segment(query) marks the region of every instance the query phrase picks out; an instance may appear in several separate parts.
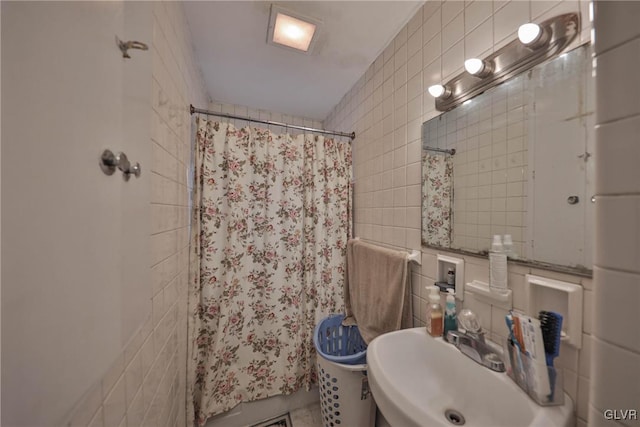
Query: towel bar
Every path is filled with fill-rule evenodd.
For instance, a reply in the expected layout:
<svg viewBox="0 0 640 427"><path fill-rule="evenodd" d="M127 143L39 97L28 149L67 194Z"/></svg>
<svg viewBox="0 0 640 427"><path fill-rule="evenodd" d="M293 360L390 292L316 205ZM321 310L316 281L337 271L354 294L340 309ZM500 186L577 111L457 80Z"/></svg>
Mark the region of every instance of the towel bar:
<svg viewBox="0 0 640 427"><path fill-rule="evenodd" d="M421 265L421 251L419 250L413 250L409 252L408 251L407 258L408 261L412 261L418 264L419 265ZM353 237L353 240L360 240L360 238L358 237Z"/></svg>

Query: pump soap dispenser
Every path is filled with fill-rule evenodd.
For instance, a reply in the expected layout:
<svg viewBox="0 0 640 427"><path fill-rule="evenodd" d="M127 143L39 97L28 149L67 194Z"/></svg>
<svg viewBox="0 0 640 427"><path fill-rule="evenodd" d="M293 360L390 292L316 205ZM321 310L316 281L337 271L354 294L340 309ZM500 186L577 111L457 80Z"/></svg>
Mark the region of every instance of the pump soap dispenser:
<svg viewBox="0 0 640 427"><path fill-rule="evenodd" d="M456 307L455 296L455 291L452 289L448 289L448 294L446 298L446 302L444 322L444 328L443 335L446 340L448 331L456 331L457 329Z"/></svg>
<svg viewBox="0 0 640 427"><path fill-rule="evenodd" d="M434 337L441 337L443 329L443 312L440 303L440 299L439 288L436 286L426 286L429 293L428 297L429 303L427 307L426 320L426 329L429 334Z"/></svg>

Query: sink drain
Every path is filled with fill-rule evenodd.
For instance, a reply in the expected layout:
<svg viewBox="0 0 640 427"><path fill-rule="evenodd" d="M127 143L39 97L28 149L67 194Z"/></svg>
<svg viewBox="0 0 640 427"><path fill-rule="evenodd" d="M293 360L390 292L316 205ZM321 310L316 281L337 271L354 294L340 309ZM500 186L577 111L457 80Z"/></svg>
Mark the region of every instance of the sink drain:
<svg viewBox="0 0 640 427"><path fill-rule="evenodd" d="M464 417L459 411L452 409L447 409L444 414L447 420L452 424L458 426L464 425L466 421Z"/></svg>

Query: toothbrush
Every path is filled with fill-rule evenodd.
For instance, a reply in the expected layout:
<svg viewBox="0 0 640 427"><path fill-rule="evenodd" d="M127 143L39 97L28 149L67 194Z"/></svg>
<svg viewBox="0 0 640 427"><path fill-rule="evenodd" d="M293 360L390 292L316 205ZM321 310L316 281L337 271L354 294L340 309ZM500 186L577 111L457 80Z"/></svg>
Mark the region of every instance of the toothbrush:
<svg viewBox="0 0 640 427"><path fill-rule="evenodd" d="M524 368L521 357L521 348L518 341L515 336L514 329L514 317L512 312L509 312L505 317L506 324L508 328L510 335L509 339L512 343L516 350L517 360L518 366L515 366L512 359L512 371L518 382L524 384L526 383L525 376ZM510 352L510 356L512 356L511 351Z"/></svg>
<svg viewBox="0 0 640 427"><path fill-rule="evenodd" d="M554 399L556 372L553 366L553 359L559 355L563 317L559 313L548 311L539 311L539 317L544 346L547 367L553 368L549 370L549 378L551 385L551 392L549 396L551 403Z"/></svg>

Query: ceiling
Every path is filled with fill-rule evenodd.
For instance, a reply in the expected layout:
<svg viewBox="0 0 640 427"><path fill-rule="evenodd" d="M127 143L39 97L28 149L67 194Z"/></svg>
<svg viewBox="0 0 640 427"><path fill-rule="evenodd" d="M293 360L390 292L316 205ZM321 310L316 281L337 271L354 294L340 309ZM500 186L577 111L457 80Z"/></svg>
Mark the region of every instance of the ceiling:
<svg viewBox="0 0 640 427"><path fill-rule="evenodd" d="M299 14L322 21L315 46L309 55L266 43L271 1L209 1L204 2L185 2L186 14L192 34L196 57L202 70L209 95L217 102L230 103L323 121L330 111L361 76L423 3L411 1L318 1L276 2L280 6Z"/></svg>

